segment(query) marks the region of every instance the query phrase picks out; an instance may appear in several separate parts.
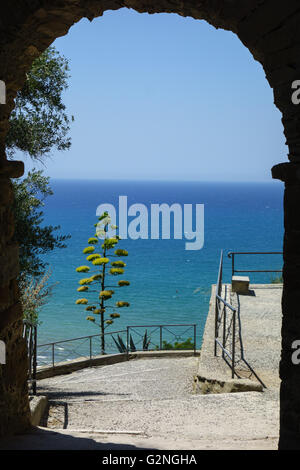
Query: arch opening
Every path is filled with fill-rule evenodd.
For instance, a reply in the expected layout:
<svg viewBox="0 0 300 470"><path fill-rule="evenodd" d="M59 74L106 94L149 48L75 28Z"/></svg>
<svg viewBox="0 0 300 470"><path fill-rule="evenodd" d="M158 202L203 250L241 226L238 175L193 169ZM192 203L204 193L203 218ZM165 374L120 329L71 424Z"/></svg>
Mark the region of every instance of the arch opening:
<svg viewBox="0 0 300 470"><path fill-rule="evenodd" d="M285 256L283 306L283 346L281 364L281 448L299 448L298 420L299 399L296 391L300 383L300 374L290 360L290 346L300 333L300 325L295 311L299 298L300 268L297 262L299 241L297 208L300 201L300 186L298 176L300 152L299 108L291 101L291 84L298 79L299 64L298 29L300 9L296 2L291 2L287 5L256 1L242 3L234 0L230 2L219 0L215 2L202 1L198 6L189 3L160 0L150 1L141 7L134 0L121 5L139 12L158 13L172 13L204 20L216 27L233 31L264 68L268 82L274 90L275 103L283 115L283 123L291 162L275 166L272 176L287 183L285 195L285 227L286 231L284 247ZM0 425L0 434L25 430L29 423L28 404L26 400L25 374L26 352L20 338L22 312L18 300L16 281L18 270L18 248L11 244L13 232L12 200L13 196L9 178L22 176L24 164L6 160L4 143L8 125L8 120L16 93L22 86L26 72L34 59L58 37L67 33L70 27L84 17L91 20L109 9L114 10L121 8L112 1L90 0L89 2L37 2L23 10L18 9L13 1L4 8L0 55L0 79L5 82L7 92L6 103L0 107L0 138L1 216L2 220L0 243L2 247L0 281L3 294L1 302L1 335L5 339L8 353L8 367L1 369L1 383L0 394L3 398L2 405L5 418Z"/></svg>

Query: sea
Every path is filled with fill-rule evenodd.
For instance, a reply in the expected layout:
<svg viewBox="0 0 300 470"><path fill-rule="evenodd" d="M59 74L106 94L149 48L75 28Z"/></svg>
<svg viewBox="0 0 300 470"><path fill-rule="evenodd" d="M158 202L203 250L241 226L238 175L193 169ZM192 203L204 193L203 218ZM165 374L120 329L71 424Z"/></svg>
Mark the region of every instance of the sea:
<svg viewBox="0 0 300 470"><path fill-rule="evenodd" d="M55 250L42 257L51 270L50 284L55 284L52 294L39 313L38 344L42 344L98 334L100 328L95 324L87 321L84 306L74 304L79 296L77 291L79 278L89 276L76 273L76 267L88 264L82 251L88 244L88 238L95 235L96 209L101 203L113 204L118 214L119 196L126 196L128 205L143 204L150 210L151 204L179 204L183 209L185 204L191 204L195 215L196 204L204 206L203 247L198 250L186 250L186 239L173 239L173 226L171 222L170 239L121 239L117 247L127 250L125 274L120 278L130 280L130 285L116 290L115 299L130 302L130 307L118 309L120 316L106 331L124 330L129 326L134 327L152 325L196 325L196 344L200 348L209 305L211 287L217 280L220 252L224 250L224 282L230 282L231 272L231 261L227 255L229 251L246 252L256 251L260 252L281 251L283 238L283 186L278 182L259 183L136 181L65 180L53 179L51 184L54 194L45 201L43 225L61 226L55 233L71 235L66 248ZM282 255L241 255L236 258L236 268L243 270L280 270L282 266ZM64 359L71 359L76 356L75 342L56 345L56 349L62 353ZM270 273L249 273L251 283L270 283L277 274ZM38 349L39 360L47 362L51 354L51 346ZM180 340L179 327L174 327L174 339ZM187 335L193 339L195 330L192 326ZM145 328L136 329L144 335ZM172 330L173 326L169 326L163 331ZM134 220L133 216L128 216L128 221ZM112 282L119 280L112 277ZM149 219L149 234L151 224Z"/></svg>

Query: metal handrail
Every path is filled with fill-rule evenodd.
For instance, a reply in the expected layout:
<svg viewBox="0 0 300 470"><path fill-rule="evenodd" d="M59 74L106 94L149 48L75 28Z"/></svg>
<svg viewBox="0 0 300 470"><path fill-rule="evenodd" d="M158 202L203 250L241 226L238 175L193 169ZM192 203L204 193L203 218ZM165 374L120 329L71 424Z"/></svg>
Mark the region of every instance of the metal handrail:
<svg viewBox="0 0 300 470"><path fill-rule="evenodd" d="M28 381L31 385L32 389L32 394L36 396L36 378L37 356L37 325L32 323L25 319L23 321L23 333L22 335L26 342L27 347L28 361Z"/></svg>
<svg viewBox="0 0 300 470"><path fill-rule="evenodd" d="M93 356L92 347L92 339L96 337L103 337L102 333L98 333L98 334L83 336L82 337L70 338L65 340L61 340L54 342L46 343L37 345L37 348L43 348L41 347L51 346L52 354L51 353L52 358L51 363L52 361L52 366L54 369L55 365L55 346L62 343L71 342L79 340L84 340L89 339L89 359L91 360ZM127 331L125 330L117 330L119 331L108 332L104 333L104 336L106 336L120 333L124 333Z"/></svg>
<svg viewBox="0 0 300 470"><path fill-rule="evenodd" d="M90 335L68 339L64 340L60 340L55 342L46 343L36 345L39 347L49 346L54 344L54 345L67 342L83 339L97 337L102 335L98 333L99 334ZM118 330L120 331L116 331L105 333L103 334L106 335L116 334L119 333L127 331L125 330Z"/></svg>
<svg viewBox="0 0 300 470"><path fill-rule="evenodd" d="M254 370L244 357L244 351L241 330L240 307L237 309L232 306L226 299L226 293L225 295L225 299L221 296L223 288L222 280L223 264L223 253L221 250L220 262L218 274L218 279L216 287L215 302L215 327L214 350L214 355L217 356L217 345L222 349L222 358L231 369L233 379L235 375L240 378L239 374L236 371L236 353L235 349L236 341L236 323L238 318L239 330L238 337L241 353L240 360L244 362L251 372L265 389L267 387L255 372ZM227 310L228 308L232 313L232 345L231 352L228 351L226 347L226 332ZM234 254L283 254L280 252L229 252L228 257L233 257L233 270L234 268ZM223 326L223 334L222 343L219 339L219 330L222 322ZM223 304L223 314L220 316L220 304ZM230 359L231 363L228 361L227 357ZM263 272L269 272L268 270Z"/></svg>
<svg viewBox="0 0 300 470"><path fill-rule="evenodd" d="M282 272L282 268L281 270L249 270L251 269L245 270L239 270L235 269L235 255L281 255L284 253L282 252L228 252L228 257L232 259L232 275L233 277L235 273L272 273L272 272L277 273Z"/></svg>
<svg viewBox="0 0 300 470"><path fill-rule="evenodd" d="M103 333L107 336L111 336L116 334L125 333L127 334L127 340L126 351L129 355L129 333L130 329L137 328L146 328L155 327L160 329L160 349L162 349L162 334L163 328L168 327L175 327L182 326L190 328L193 327L194 329L194 351L196 354L196 324L161 324L157 325L154 324L150 325L135 325L127 326L126 329ZM61 344L68 342L71 342L79 340L89 340L90 344L89 351L89 359L91 360L93 356L92 340L96 337L102 337L101 333L96 334L84 336L73 338L69 338L65 340L61 340L37 345L37 348L47 347L51 346L51 359L52 367L55 368L55 346Z"/></svg>
<svg viewBox="0 0 300 470"><path fill-rule="evenodd" d="M159 342L160 343L159 350L164 350L163 347L163 329L169 327L180 327L185 326L183 327L188 327L188 329L193 328L194 336L194 354L196 354L196 324L158 324L160 325L154 324L150 324L152 325L133 325L127 326L127 354L129 354L129 350L128 346L129 342L129 336L131 328L132 330L136 328L155 328L159 329L160 333ZM176 336L172 331L171 333L175 336Z"/></svg>
<svg viewBox="0 0 300 470"><path fill-rule="evenodd" d="M236 353L235 349L236 339L236 309L225 300L220 295L216 294L216 303L218 301L223 304L223 313L222 317L219 317L219 305L218 308L218 312L216 313L216 317L217 329L215 335L214 345L215 351L214 355L217 356L217 346L221 347L222 353L222 357L223 359L231 369L232 373L231 374L233 379L235 375L239 377L235 370L235 365ZM226 347L227 339L226 335L227 307L232 313L232 339L231 352L228 351ZM218 339L219 335L219 329L222 321L223 329L222 342ZM225 356L228 356L232 363L230 363Z"/></svg>

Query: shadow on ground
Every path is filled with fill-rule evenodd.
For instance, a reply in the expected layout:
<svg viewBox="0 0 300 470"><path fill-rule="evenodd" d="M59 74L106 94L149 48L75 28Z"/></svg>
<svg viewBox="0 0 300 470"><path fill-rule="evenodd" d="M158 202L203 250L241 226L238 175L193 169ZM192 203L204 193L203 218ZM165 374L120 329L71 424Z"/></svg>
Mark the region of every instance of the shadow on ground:
<svg viewBox="0 0 300 470"><path fill-rule="evenodd" d="M52 431L40 428L33 428L28 434L14 436L9 438L0 439L0 450L129 450L133 451L138 450L150 450L150 448L139 447L128 444L105 442L99 442L89 436L88 432L86 437L81 437L65 433ZM101 439L100 433L97 438Z"/></svg>

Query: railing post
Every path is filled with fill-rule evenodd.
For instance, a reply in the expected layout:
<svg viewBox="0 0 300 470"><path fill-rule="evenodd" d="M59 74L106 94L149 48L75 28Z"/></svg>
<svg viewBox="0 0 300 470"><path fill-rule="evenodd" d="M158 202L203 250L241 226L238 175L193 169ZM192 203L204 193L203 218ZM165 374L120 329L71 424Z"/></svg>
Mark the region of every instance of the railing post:
<svg viewBox="0 0 300 470"><path fill-rule="evenodd" d="M53 342L52 344L52 367L54 368L55 359L54 358L54 348L55 344Z"/></svg>
<svg viewBox="0 0 300 470"><path fill-rule="evenodd" d="M28 377L32 387L32 366L33 362L32 358L33 354L32 346L33 344L32 329L33 327L31 323L29 327L29 331L28 342L29 340L28 347L29 358L28 365L29 369L28 373L29 377Z"/></svg>
<svg viewBox="0 0 300 470"><path fill-rule="evenodd" d="M36 325L32 328L34 328L34 336L33 355L33 359L32 366L33 370L32 375L32 387L33 395L36 395L36 377L37 359L37 327Z"/></svg>
<svg viewBox="0 0 300 470"><path fill-rule="evenodd" d="M232 258L232 276L234 276L234 255L235 257L234 253L231 254Z"/></svg>
<svg viewBox="0 0 300 470"><path fill-rule="evenodd" d="M223 309L223 342L222 357L224 360L225 354L224 350L226 347L226 305L224 305Z"/></svg>
<svg viewBox="0 0 300 470"><path fill-rule="evenodd" d="M129 328L131 328L127 326L127 341L126 345L127 355L127 360L129 360Z"/></svg>
<svg viewBox="0 0 300 470"><path fill-rule="evenodd" d="M196 345L196 324L194 324L194 355L196 355L196 348L197 350Z"/></svg>
<svg viewBox="0 0 300 470"><path fill-rule="evenodd" d="M162 350L162 325L160 325L160 350Z"/></svg>
<svg viewBox="0 0 300 470"><path fill-rule="evenodd" d="M90 341L90 361L92 358L92 336L89 337Z"/></svg>
<svg viewBox="0 0 300 470"><path fill-rule="evenodd" d="M215 298L215 333L214 350L214 356L217 356L217 346L216 339L218 336L218 311L219 311L217 295ZM217 290L217 287L216 288Z"/></svg>
<svg viewBox="0 0 300 470"><path fill-rule="evenodd" d="M235 372L235 342L236 324L236 310L234 310L233 313L233 324L232 341L232 378L234 378Z"/></svg>

